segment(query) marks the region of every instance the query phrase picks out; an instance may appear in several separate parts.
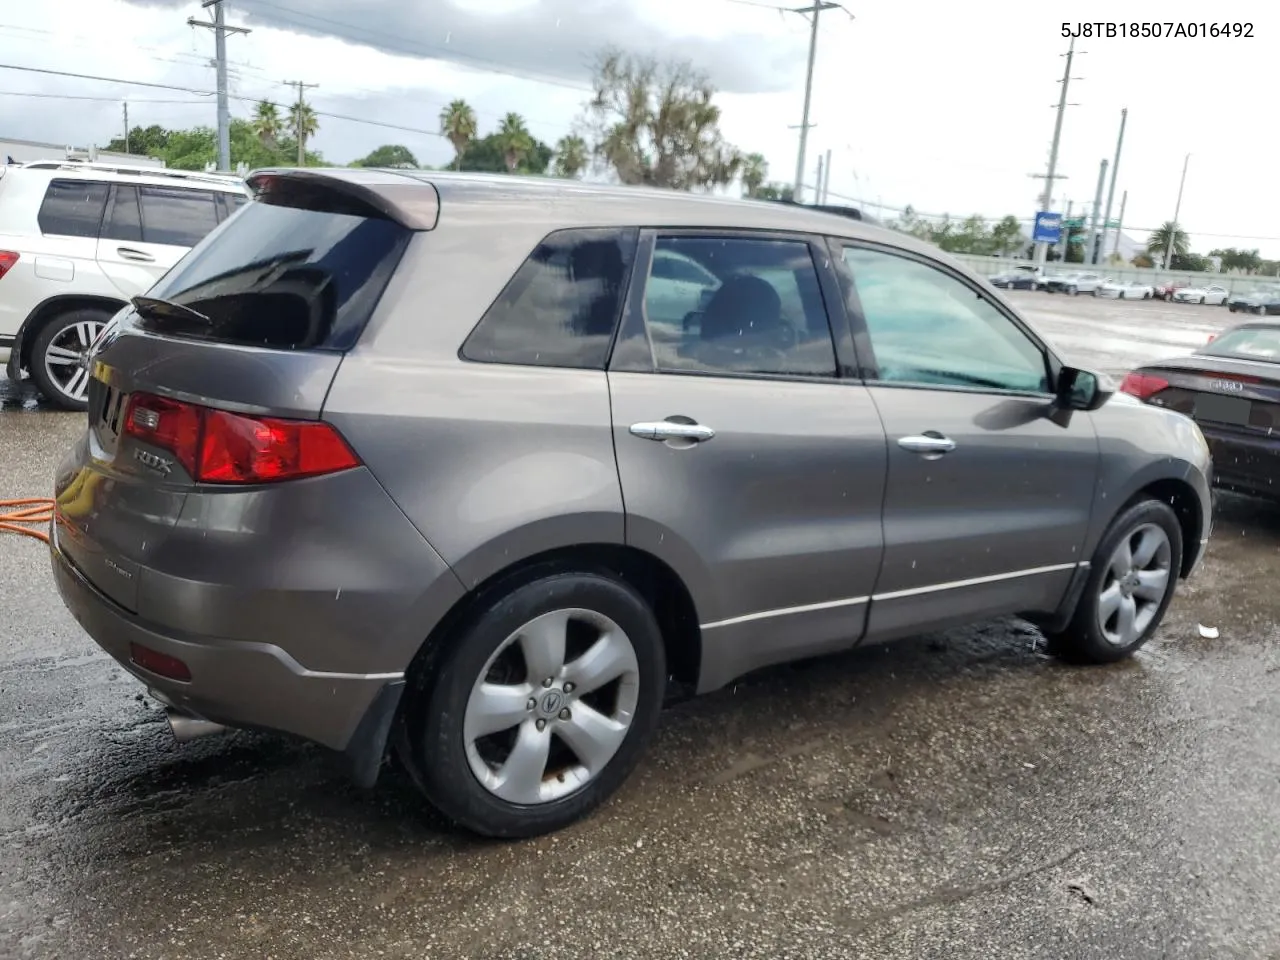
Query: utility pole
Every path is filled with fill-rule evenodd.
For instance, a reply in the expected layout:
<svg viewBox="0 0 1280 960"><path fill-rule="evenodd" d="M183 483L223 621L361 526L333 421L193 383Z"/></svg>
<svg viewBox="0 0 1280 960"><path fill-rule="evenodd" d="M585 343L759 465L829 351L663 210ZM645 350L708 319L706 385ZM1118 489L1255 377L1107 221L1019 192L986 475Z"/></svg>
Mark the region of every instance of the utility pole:
<svg viewBox="0 0 1280 960"><path fill-rule="evenodd" d="M1111 177L1106 202L1103 225L1103 237L1106 238L1114 196L1127 116L1127 108L1122 109L1121 121L1114 160L1111 169Z"/></svg>
<svg viewBox="0 0 1280 960"><path fill-rule="evenodd" d="M128 103L124 100L123 105L124 139L125 153L128 154L130 146L130 132L128 114Z"/></svg>
<svg viewBox="0 0 1280 960"><path fill-rule="evenodd" d="M824 204L827 203L829 195L829 185L831 173L832 161L832 149L827 149L825 156L824 178L822 185L822 192L819 201Z"/></svg>
<svg viewBox="0 0 1280 960"><path fill-rule="evenodd" d="M1101 213L1103 191L1106 181L1106 173L1108 165L1107 159L1103 158L1100 165L1100 170L1090 222L1087 243L1086 255L1083 262L1090 264L1096 264L1100 241L1097 235L1099 217Z"/></svg>
<svg viewBox="0 0 1280 960"><path fill-rule="evenodd" d="M1187 170L1190 154L1188 153L1185 158L1175 211L1175 215L1172 224L1172 233L1168 239L1164 267L1165 271L1169 270L1173 253L1173 249L1178 229L1178 220Z"/></svg>
<svg viewBox="0 0 1280 960"><path fill-rule="evenodd" d="M187 24L213 30L215 37L215 65L217 74L218 165L218 169L225 172L231 170L229 127L228 82L227 75L226 35L230 33L247 34L251 32L247 27L228 27L225 23L223 0L202 0L202 8L214 7L214 20L211 22L189 18Z"/></svg>
<svg viewBox="0 0 1280 960"><path fill-rule="evenodd" d="M815 203L821 203L824 189L824 158L820 155L817 160L817 174L815 186Z"/></svg>
<svg viewBox="0 0 1280 960"><path fill-rule="evenodd" d="M318 84L310 84L291 80L284 83L297 89L297 100L294 106L295 130L297 141L297 165L301 167L305 166L305 154L306 132L303 125L304 89L317 88Z"/></svg>
<svg viewBox="0 0 1280 960"><path fill-rule="evenodd" d="M1073 201L1068 200L1066 206L1066 211L1063 221L1063 229L1061 237L1061 247L1060 260L1065 264L1067 261L1067 254L1069 249L1070 243L1069 244L1071 229L1067 222L1070 220L1073 207Z"/></svg>
<svg viewBox="0 0 1280 960"><path fill-rule="evenodd" d="M826 10L841 9L840 4L823 0L815 0L810 7L797 8L790 11L804 16L808 15L811 27L803 107L802 122L800 126L799 143L793 195L794 199L798 204L803 199L803 178L805 170L807 139L810 126L810 111L812 87L820 13Z"/></svg>
<svg viewBox="0 0 1280 960"><path fill-rule="evenodd" d="M1118 256L1118 251L1121 232L1123 225L1127 200L1127 190L1123 193L1118 217L1113 250L1113 255Z"/></svg>
<svg viewBox="0 0 1280 960"><path fill-rule="evenodd" d="M1075 55L1073 39L1070 43L1066 58L1066 65L1061 83L1061 87L1050 151L1047 174L1031 174L1035 178L1045 180L1045 187L1041 197L1040 212L1050 212L1055 180L1067 178L1056 173L1058 154L1065 109L1068 105L1067 98L1073 60ZM1042 268L1046 261L1048 245L1044 241L1036 244L1036 261Z"/></svg>

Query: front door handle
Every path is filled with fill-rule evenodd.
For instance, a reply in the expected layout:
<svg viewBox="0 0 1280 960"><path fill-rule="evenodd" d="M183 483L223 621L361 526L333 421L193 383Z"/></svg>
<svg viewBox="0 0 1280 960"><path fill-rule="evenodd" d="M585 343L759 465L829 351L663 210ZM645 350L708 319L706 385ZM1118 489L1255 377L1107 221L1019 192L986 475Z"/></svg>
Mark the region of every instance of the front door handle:
<svg viewBox="0 0 1280 960"><path fill-rule="evenodd" d="M700 442L712 439L716 433L711 427L695 423L682 423L663 420L654 422L640 422L631 425L629 429L632 435L640 438L658 441L664 441L674 439L682 439Z"/></svg>
<svg viewBox="0 0 1280 960"><path fill-rule="evenodd" d="M117 247L117 253L124 259L141 262L155 262L155 257L148 253L133 248L123 247Z"/></svg>
<svg viewBox="0 0 1280 960"><path fill-rule="evenodd" d="M899 446L906 450L921 454L930 459L936 458L955 449L956 445L954 441L940 434L931 431L924 434L903 437L898 440Z"/></svg>

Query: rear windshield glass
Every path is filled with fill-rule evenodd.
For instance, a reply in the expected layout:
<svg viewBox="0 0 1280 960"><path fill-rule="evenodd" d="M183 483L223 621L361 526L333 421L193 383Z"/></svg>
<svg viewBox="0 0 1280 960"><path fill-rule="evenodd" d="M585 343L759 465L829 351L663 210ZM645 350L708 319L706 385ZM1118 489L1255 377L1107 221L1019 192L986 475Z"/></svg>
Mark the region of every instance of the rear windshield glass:
<svg viewBox="0 0 1280 960"><path fill-rule="evenodd" d="M289 349L347 350L358 340L399 261L411 232L389 220L310 210L259 202L249 204L192 250L146 295L180 304L208 317L208 323L176 314L140 316L135 321L140 328L159 333L227 343Z"/></svg>
<svg viewBox="0 0 1280 960"><path fill-rule="evenodd" d="M1280 360L1280 326L1272 327L1242 327L1225 332L1211 343L1202 353L1220 356L1233 356L1272 361Z"/></svg>

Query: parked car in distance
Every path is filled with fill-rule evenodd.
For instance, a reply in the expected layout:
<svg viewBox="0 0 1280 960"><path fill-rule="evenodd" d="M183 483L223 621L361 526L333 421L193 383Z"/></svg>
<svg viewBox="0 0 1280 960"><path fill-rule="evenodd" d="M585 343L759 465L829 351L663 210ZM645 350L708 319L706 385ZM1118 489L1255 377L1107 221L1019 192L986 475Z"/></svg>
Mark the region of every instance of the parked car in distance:
<svg viewBox="0 0 1280 960"><path fill-rule="evenodd" d="M1172 298L1174 302L1220 305L1227 303L1230 295L1228 289L1219 285L1210 285L1203 287L1184 287L1176 291Z"/></svg>
<svg viewBox="0 0 1280 960"><path fill-rule="evenodd" d="M1048 292L1061 292L1073 295L1081 293L1092 294L1103 282L1110 282L1110 278L1105 278L1096 273L1078 272L1051 276L1046 280L1045 287Z"/></svg>
<svg viewBox="0 0 1280 960"><path fill-rule="evenodd" d="M1040 268L1020 265L1010 270L989 277L989 281L993 286L1003 289L1030 290L1040 289L1044 283L1044 275Z"/></svg>
<svg viewBox="0 0 1280 960"><path fill-rule="evenodd" d="M1190 282L1183 280L1168 280L1153 285L1153 293L1155 297L1166 301L1171 300L1174 294L1179 290L1192 285Z"/></svg>
<svg viewBox="0 0 1280 960"><path fill-rule="evenodd" d="M1121 389L1150 404L1173 410L1196 419L1209 444L1214 458L1214 484L1222 488L1273 500L1280 500L1280 458L1275 457L1276 435L1280 433L1280 321L1258 320L1237 325L1221 333L1191 355L1164 360L1135 369L1124 380Z"/></svg>
<svg viewBox="0 0 1280 960"><path fill-rule="evenodd" d="M0 360L7 359L7 375L16 382L26 370L43 396L59 408L81 410L86 408L89 375L86 362L90 343L130 298L147 290L195 244L249 199L245 183L239 178L165 169L74 161L52 160L0 166Z"/></svg>
<svg viewBox="0 0 1280 960"><path fill-rule="evenodd" d="M1109 280L1097 286L1094 295L1099 297L1118 299L1151 299L1153 295L1153 289L1150 285L1134 282L1119 280Z"/></svg>
<svg viewBox="0 0 1280 960"><path fill-rule="evenodd" d="M50 552L60 596L91 636L159 700L180 737L243 726L288 732L344 753L358 782L373 786L391 744L428 800L454 821L482 834L512 838L554 831L588 814L623 782L650 741L669 691L710 692L757 668L1014 613L1033 619L1062 658L1101 664L1131 656L1157 629L1178 583L1198 566L1211 527L1209 451L1191 419L1120 396L1106 376L1072 367L985 281L932 246L887 229L795 206L534 178L413 171L262 170L249 179L257 197L112 321L93 353L86 430L57 469Z"/></svg>
<svg viewBox="0 0 1280 960"><path fill-rule="evenodd" d="M1262 316L1280 314L1280 288L1265 287L1246 293L1233 296L1228 300L1228 307L1231 312L1252 313Z"/></svg>

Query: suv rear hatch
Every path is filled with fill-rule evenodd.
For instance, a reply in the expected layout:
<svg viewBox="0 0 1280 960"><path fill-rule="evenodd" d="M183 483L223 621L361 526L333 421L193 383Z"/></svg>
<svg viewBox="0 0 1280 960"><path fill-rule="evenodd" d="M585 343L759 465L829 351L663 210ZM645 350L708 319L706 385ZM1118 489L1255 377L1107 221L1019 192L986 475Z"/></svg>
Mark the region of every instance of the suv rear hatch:
<svg viewBox="0 0 1280 960"><path fill-rule="evenodd" d="M266 173L250 179L257 198L198 244L152 290L115 316L92 351L87 433L61 466L56 481L55 543L87 580L125 609L138 613L147 568L182 570L181 537L166 560L166 548L193 489L213 493L188 523L216 525L219 495L250 494L264 484L351 467L355 458L335 431L317 419L344 352L358 340L420 222L386 201L374 171L345 178L292 170ZM432 186L414 183L412 189L439 204ZM384 174L395 186L405 179Z"/></svg>

